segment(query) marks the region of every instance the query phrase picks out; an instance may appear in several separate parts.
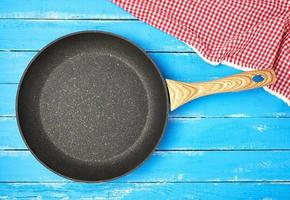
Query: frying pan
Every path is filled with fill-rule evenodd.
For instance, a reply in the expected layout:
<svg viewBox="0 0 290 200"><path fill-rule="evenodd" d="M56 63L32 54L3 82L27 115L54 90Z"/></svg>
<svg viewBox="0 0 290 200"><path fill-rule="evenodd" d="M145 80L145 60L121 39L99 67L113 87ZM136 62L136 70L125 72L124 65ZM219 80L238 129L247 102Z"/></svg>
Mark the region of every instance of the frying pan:
<svg viewBox="0 0 290 200"><path fill-rule="evenodd" d="M20 82L17 95L16 111L18 125L22 136L27 146L36 158L45 166L60 175L77 181L95 182L107 180L123 175L140 165L152 152L162 136L167 120L169 109L173 110L185 103L199 97L215 93L237 91L261 87L275 82L275 73L271 70L262 70L246 72L221 79L203 83L187 83L170 80L164 80L158 69L146 53L130 42L119 36L109 33L94 31L88 31L70 34L51 43L38 53L29 64Z"/></svg>

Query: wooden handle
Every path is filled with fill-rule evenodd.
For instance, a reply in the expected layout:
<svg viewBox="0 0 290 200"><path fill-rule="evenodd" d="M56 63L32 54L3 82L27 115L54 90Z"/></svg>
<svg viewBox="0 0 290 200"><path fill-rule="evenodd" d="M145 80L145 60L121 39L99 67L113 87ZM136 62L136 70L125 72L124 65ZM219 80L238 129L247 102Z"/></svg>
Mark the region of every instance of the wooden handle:
<svg viewBox="0 0 290 200"><path fill-rule="evenodd" d="M234 92L262 87L267 85L272 84L276 81L275 70L267 69L265 70L258 70L245 72L227 77L220 79L206 82L196 83L190 83L182 82L166 79L168 89L170 98L170 107L171 111L192 100L200 97L218 93Z"/></svg>

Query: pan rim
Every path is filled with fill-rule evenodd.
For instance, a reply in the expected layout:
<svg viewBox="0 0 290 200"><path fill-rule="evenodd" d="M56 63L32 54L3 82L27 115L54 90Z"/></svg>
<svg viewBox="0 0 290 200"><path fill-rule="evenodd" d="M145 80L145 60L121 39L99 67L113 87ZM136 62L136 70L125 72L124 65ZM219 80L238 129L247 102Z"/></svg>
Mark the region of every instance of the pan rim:
<svg viewBox="0 0 290 200"><path fill-rule="evenodd" d="M114 180L124 176L128 174L141 166L153 153L156 149L164 135L165 129L167 125L169 112L170 102L168 90L166 82L159 69L155 63L148 55L145 50L144 50L137 45L131 41L117 34L111 32L95 30L87 30L83 31L79 31L66 34L50 42L43 47L35 54L26 67L21 76L17 89L15 105L16 120L18 129L21 136L22 140L29 151L38 162L47 169L61 177L72 181L86 183L102 183ZM89 33L98 34L102 34L112 36L124 41L131 45L138 50L151 62L152 66L156 71L162 82L162 85L165 90L166 106L165 117L164 122L160 136L158 140L152 149L142 161L126 172L114 177L105 179L93 180L87 180L69 177L59 172L54 170L50 167L37 156L35 152L31 149L23 133L20 123L18 110L19 98L20 91L22 87L23 81L32 65L34 62L44 51L58 42L66 38L77 35L86 34L91 34Z"/></svg>

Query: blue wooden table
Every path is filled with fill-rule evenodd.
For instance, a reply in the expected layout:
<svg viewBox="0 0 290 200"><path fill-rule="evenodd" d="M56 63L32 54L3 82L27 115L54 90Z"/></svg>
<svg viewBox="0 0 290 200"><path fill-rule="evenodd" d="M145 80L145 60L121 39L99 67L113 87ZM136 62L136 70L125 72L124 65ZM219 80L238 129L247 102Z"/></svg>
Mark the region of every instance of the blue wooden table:
<svg viewBox="0 0 290 200"><path fill-rule="evenodd" d="M112 3L108 0L47 0L43 1L35 0L0 0L0 199L141 199L283 199L290 199L290 108L282 101L261 89L237 93L222 94L203 98L194 101L171 113L168 126L160 144L155 152L141 167L124 177L109 182L98 184L88 184L72 182L52 173L36 161L22 141L15 121L15 102L16 90L21 76L29 61L44 45L61 36L73 32L84 30L96 30L109 31L120 35L132 41L144 49L156 63L165 77L185 81L201 81L214 79L239 72L238 70L222 65L215 67L211 66L205 62L188 46L176 39L136 19Z"/></svg>

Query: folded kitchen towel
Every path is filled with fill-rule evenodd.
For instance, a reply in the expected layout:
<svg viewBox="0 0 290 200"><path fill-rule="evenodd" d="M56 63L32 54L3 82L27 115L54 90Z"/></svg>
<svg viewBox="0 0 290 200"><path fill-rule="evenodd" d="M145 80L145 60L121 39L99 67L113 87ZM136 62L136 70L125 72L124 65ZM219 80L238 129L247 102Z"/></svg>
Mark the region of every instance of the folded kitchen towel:
<svg viewBox="0 0 290 200"><path fill-rule="evenodd" d="M194 48L199 55L208 62L215 65L222 63L244 70L273 68L277 76L277 82L269 87L265 87L266 90L282 99L290 105L290 0L112 0L117 4L141 20L176 37Z"/></svg>

